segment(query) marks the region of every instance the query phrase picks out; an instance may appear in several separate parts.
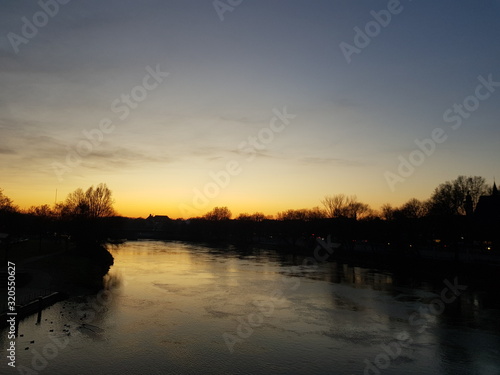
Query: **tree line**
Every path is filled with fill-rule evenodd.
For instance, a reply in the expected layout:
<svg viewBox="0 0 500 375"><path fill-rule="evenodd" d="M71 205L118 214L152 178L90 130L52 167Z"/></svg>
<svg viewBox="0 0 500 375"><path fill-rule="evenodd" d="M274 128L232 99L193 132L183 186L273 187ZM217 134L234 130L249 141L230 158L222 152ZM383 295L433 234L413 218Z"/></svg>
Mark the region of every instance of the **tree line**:
<svg viewBox="0 0 500 375"><path fill-rule="evenodd" d="M12 200L5 195L0 188L0 232L5 232L13 236L19 236L36 233L40 236L48 233L71 236L76 242L104 242L107 234L103 224L105 219L117 215L113 207L114 202L111 191L106 184L101 183L95 187L91 186L85 191L80 188L69 194L64 201L51 206L47 204L36 206L23 210L14 204Z"/></svg>
<svg viewBox="0 0 500 375"><path fill-rule="evenodd" d="M454 180L445 182L437 186L428 200L419 200L415 198L410 199L399 207L395 207L389 203L384 204L378 212L365 203L359 201L356 195L337 194L325 196L320 202L323 207L317 206L312 208L290 209L276 213L275 220L300 220L304 221L331 218L344 218L358 220L363 220L379 218L385 220L391 220L405 218L419 218L427 216L445 216L466 215L468 208L473 212L481 196L491 194L492 188L486 181L485 177L475 176L459 176ZM217 207L200 218L210 220L228 220L232 218L231 211L226 207ZM267 216L260 212L251 214L243 213L236 217L237 220L248 220L261 221L265 219L273 219L273 216ZM467 208L468 196L470 196L471 207Z"/></svg>
<svg viewBox="0 0 500 375"><path fill-rule="evenodd" d="M318 234L335 233L339 239L348 243L357 237L377 242L416 242L440 237L448 239L477 236L468 229L470 222L466 220L467 214L473 212L481 196L490 194L492 189L481 176L460 176L453 180L445 182L436 187L428 200L410 199L402 205L395 207L388 203L383 205L379 211L360 201L355 195L337 194L325 196L320 202L321 206L299 209L289 209L272 216L260 212L239 214L235 219L228 207L216 207L202 216L183 219L159 221L155 218L141 219L129 219L119 217L113 207L112 191L104 184L89 187L86 191L80 188L69 194L64 201L51 206L47 205L34 206L22 211L0 190L0 232L15 234L38 232L39 236L49 233L71 236L72 240L80 242L104 242L111 237L128 237L133 231L172 238L187 239L237 239L250 242L253 238L279 237L294 242Z"/></svg>

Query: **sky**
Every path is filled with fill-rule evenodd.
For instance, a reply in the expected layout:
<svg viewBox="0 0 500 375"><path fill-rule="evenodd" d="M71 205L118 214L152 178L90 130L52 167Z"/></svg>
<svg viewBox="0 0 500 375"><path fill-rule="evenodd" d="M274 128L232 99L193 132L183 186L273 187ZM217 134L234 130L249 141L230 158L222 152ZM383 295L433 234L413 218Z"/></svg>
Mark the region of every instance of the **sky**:
<svg viewBox="0 0 500 375"><path fill-rule="evenodd" d="M3 0L0 6L0 187L20 208L59 202L76 189L104 183L112 190L117 212L125 216L167 215L173 218L199 216L217 206L227 206L234 214L260 212L271 215L283 210L318 207L325 196L340 193L354 196L376 209L386 202L397 206L412 198L427 199L439 184L465 174L483 176L490 183L499 178L500 46L500 0L387 1L349 0L145 0L31 1Z"/></svg>

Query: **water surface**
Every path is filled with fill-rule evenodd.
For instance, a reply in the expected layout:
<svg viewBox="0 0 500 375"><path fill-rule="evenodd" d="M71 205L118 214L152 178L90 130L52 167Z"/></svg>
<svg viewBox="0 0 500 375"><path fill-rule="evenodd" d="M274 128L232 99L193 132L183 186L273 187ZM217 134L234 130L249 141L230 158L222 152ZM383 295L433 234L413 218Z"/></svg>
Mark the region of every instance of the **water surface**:
<svg viewBox="0 0 500 375"><path fill-rule="evenodd" d="M491 293L470 287L455 295L449 290L441 296L446 285L443 280L439 285L423 281L409 283L392 273L333 262L305 265L300 257L284 256L270 250L256 249L243 252L231 247L216 248L179 242L136 241L111 249L115 262L105 280L107 289L95 296L73 299L59 303L44 311L41 325L35 325L36 317L26 318L20 325L20 336L17 340L17 372L10 369L10 373L68 374L92 375L119 374L429 374L500 374L500 312L497 304L491 302ZM2 332L1 347L7 346Z"/></svg>

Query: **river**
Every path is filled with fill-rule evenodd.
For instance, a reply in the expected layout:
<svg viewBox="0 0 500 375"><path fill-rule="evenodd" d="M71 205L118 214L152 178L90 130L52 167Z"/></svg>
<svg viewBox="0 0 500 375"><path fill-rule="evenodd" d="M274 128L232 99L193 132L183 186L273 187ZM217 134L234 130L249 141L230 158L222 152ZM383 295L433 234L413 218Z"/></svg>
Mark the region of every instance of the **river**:
<svg viewBox="0 0 500 375"><path fill-rule="evenodd" d="M500 308L493 291L462 284L460 279L443 276L438 282L403 278L392 273L335 262L313 261L264 249L240 250L230 246L220 248L180 242L134 241L109 249L115 260L105 280L106 288L95 296L74 298L55 304L43 312L41 324L36 325L36 315L21 321L16 342L16 369L7 367L5 356L2 365L6 373L63 375L166 374L452 374L500 374ZM3 330L0 343L3 350L6 346L6 334Z"/></svg>

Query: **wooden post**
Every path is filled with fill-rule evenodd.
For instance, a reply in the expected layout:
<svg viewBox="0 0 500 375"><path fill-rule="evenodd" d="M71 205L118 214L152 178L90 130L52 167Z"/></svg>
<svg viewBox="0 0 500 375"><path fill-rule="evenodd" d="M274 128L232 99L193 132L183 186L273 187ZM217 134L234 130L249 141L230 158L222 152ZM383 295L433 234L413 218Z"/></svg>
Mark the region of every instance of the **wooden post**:
<svg viewBox="0 0 500 375"><path fill-rule="evenodd" d="M37 320L36 324L40 324L41 322L41 318L43 307L43 298L44 297L40 296L38 298L38 313Z"/></svg>

